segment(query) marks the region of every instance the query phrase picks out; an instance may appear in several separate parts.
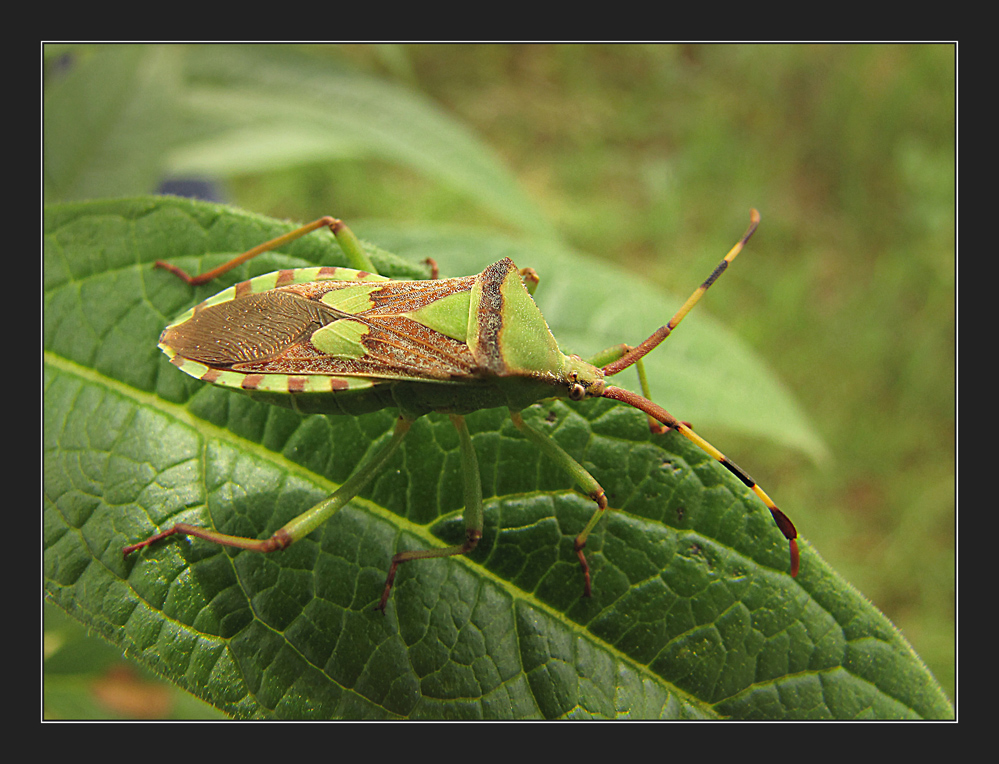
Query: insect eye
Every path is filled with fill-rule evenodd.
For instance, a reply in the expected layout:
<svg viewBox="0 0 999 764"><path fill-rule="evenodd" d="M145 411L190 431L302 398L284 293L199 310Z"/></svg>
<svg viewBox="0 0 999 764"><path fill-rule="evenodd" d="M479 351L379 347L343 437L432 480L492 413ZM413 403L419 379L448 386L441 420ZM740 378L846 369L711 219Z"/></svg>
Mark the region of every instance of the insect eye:
<svg viewBox="0 0 999 764"><path fill-rule="evenodd" d="M582 384L576 383L569 388L569 398L574 401L581 401L585 396L585 389Z"/></svg>

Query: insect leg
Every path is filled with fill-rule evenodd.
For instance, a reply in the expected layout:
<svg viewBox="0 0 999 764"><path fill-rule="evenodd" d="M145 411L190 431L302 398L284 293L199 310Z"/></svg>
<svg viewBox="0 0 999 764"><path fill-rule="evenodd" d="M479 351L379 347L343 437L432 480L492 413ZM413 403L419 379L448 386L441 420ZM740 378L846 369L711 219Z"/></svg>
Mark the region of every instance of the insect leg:
<svg viewBox="0 0 999 764"><path fill-rule="evenodd" d="M588 537L604 513L607 503L605 491L591 474L549 436L535 429L526 423L518 411L511 411L511 418L514 424L524 435L574 479L578 487L597 504L597 509L573 544L584 575L584 596L591 597L591 583L590 568L583 551Z"/></svg>
<svg viewBox="0 0 999 764"><path fill-rule="evenodd" d="M525 287L529 293L533 296L540 281L540 278L538 274L533 268L527 267L520 269L520 274Z"/></svg>
<svg viewBox="0 0 999 764"><path fill-rule="evenodd" d="M355 471L331 496L295 518L265 540L227 535L206 528L180 523L141 542L125 547L123 551L124 557L169 536L176 535L192 536L218 544L263 553L284 549L307 535L324 523L337 511L358 494L384 465L399 445L411 426L413 420L401 416L397 421L391 440L383 446L370 458L359 466Z"/></svg>
<svg viewBox="0 0 999 764"><path fill-rule="evenodd" d="M153 265L169 271L193 286L204 284L257 256L265 252L277 249L320 228L328 227L335 235L351 267L374 274L378 273L357 238L343 222L330 216L325 216L276 238L259 245L215 268L195 276L190 275L178 266L159 260Z"/></svg>
<svg viewBox="0 0 999 764"><path fill-rule="evenodd" d="M438 558L466 554L474 550L482 536L484 517L482 502L481 479L476 455L464 417L457 415L450 415L459 436L460 459L464 476L464 496L465 500L464 517L466 528L466 539L462 544L444 548L425 550L416 550L397 553L392 558L382 597L376 608L384 613L399 565L414 560Z"/></svg>

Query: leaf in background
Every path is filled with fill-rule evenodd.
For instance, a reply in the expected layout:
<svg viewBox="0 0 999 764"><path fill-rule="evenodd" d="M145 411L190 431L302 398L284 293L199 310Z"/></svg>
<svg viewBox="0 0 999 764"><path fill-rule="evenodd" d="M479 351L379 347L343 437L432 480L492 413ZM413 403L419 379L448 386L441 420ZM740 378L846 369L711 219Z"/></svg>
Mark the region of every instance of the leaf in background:
<svg viewBox="0 0 999 764"><path fill-rule="evenodd" d="M466 127L421 93L352 69L327 56L315 56L297 47L218 45L60 46L57 53L71 58L67 73L51 77L44 93L46 200L59 201L127 195L154 191L166 173L221 178L337 159L377 158L409 168L473 199L513 226L537 236L554 237L553 228L495 152Z"/></svg>
<svg viewBox="0 0 999 764"><path fill-rule="evenodd" d="M786 544L764 508L722 467L678 436L652 437L641 413L608 401L534 406L525 414L585 464L606 487L612 508L587 545L594 569L594 598L585 601L571 543L592 512L592 504L521 438L500 409L469 416L486 498L485 538L472 557L403 565L386 616L373 612L394 550L454 543L463 533L457 436L445 417L425 416L368 491L307 539L279 553L258 556L192 540L171 540L124 561L121 547L178 520L211 524L224 532L263 537L331 492L392 426L391 411L360 417L302 417L184 377L155 348L163 324L225 283L194 290L150 265L161 257L194 270L216 264L289 226L224 207L165 198L56 206L47 212L45 265L44 568L47 597L129 654L224 711L241 718L852 718L949 717L953 711L925 668L891 624L804 544L800 577L788 577ZM341 261L333 237L311 236L232 273L230 282L279 267ZM380 255L376 262L389 276L416 275L421 269ZM595 281L585 261L553 279Z"/></svg>
<svg viewBox="0 0 999 764"><path fill-rule="evenodd" d="M553 237L553 228L498 156L470 130L420 93L337 64L329 58L318 59L294 50L236 46L201 46L191 49L186 59L188 87L183 98L188 113L198 122L212 127L203 139L181 146L171 157L171 170L180 173L234 174L338 158L374 157L410 168L463 193L518 228L539 236Z"/></svg>
<svg viewBox="0 0 999 764"><path fill-rule="evenodd" d="M50 77L44 96L44 146L45 198L52 201L84 199L109 195L124 195L151 192L161 180L163 154L176 138L180 123L177 114L177 98L181 89L181 48L174 46L117 45L92 48L88 46L59 48L59 54L73 57L69 70Z"/></svg>

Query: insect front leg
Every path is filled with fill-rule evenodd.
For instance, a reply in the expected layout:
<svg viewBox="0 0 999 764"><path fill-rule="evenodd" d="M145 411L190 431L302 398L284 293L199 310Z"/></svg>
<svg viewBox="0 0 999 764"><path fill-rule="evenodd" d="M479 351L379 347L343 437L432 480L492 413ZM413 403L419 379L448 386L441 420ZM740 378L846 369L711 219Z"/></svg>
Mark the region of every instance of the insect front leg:
<svg viewBox="0 0 999 764"><path fill-rule="evenodd" d="M459 450L464 480L464 496L465 500L464 517L466 528L466 539L462 544L440 549L405 551L395 554L392 558L382 597L376 608L384 613L399 565L412 560L431 559L466 554L474 550L481 539L484 520L482 498L481 479L476 454L464 417L457 415L450 415L459 436Z"/></svg>
<svg viewBox="0 0 999 764"><path fill-rule="evenodd" d="M581 533L575 538L574 547L584 575L584 597L590 597L592 593L590 569L583 550L590 534L603 515L608 505L605 491L591 474L549 436L533 428L524 421L519 411L511 411L511 419L517 428L544 453L573 478L579 488L597 504L597 509Z"/></svg>
<svg viewBox="0 0 999 764"><path fill-rule="evenodd" d="M335 236L351 267L357 270L377 274L378 272L353 232L340 220L330 216L326 216L259 245L215 268L195 276L190 275L178 266L159 260L153 265L169 271L193 286L205 284L240 265L265 252L275 250L320 228L329 228Z"/></svg>

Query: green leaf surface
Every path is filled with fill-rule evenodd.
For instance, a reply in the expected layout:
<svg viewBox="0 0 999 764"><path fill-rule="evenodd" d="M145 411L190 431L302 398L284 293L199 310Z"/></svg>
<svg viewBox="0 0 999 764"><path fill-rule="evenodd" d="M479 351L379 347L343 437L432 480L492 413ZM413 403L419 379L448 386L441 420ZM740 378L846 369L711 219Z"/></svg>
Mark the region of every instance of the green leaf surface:
<svg viewBox="0 0 999 764"><path fill-rule="evenodd" d="M374 611L394 551L456 543L463 537L458 437L446 417L420 419L394 459L364 494L307 539L270 556L239 552L196 540L172 539L123 560L121 548L179 520L208 525L227 533L264 537L335 490L373 446L389 435L394 415L389 410L358 418L303 417L185 377L155 347L160 330L177 313L234 281L281 267L341 261L332 236L310 236L237 270L227 282L194 289L151 265L159 257L195 270L216 264L290 226L223 207L168 197L55 206L46 212L44 283L44 572L47 597L140 662L218 708L238 718L901 718L953 716L942 691L893 626L803 543L801 574L789 578L785 542L762 505L723 468L678 435L650 436L643 414L609 401L534 406L524 417L557 440L603 483L612 507L586 547L594 570L594 597L585 600L572 544L594 507L521 436L501 409L468 417L482 475L487 520L482 543L470 557L408 563L401 569L386 615ZM374 260L387 276L417 277L424 268L376 251ZM585 261L552 280L596 281ZM621 296L613 293L583 307L598 317ZM417 264L420 254L400 241L392 245Z"/></svg>

